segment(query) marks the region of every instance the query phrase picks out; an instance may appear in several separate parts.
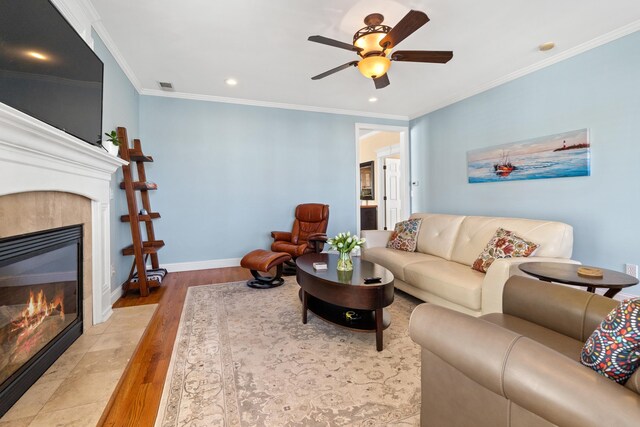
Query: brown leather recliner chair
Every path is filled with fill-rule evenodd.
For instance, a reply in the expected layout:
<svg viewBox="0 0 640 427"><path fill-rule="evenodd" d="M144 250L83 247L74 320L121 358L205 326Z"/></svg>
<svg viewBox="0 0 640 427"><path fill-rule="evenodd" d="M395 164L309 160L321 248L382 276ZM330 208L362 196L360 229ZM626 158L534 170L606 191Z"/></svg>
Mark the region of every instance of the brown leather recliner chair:
<svg viewBox="0 0 640 427"><path fill-rule="evenodd" d="M275 231L270 232L274 240L271 246L271 250L275 252L285 252L290 254L293 260L286 263L285 268L285 274L295 274L295 259L300 256L308 253L321 252L327 239L326 232L329 216L329 205L313 203L297 205L295 212L295 218L291 232Z"/></svg>

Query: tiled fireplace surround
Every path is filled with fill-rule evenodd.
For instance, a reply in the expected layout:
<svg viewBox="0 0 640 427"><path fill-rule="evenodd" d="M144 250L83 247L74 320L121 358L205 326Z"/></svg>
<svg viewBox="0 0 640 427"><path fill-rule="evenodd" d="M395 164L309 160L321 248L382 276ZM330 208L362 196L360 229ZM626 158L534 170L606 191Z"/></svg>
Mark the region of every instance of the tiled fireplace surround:
<svg viewBox="0 0 640 427"><path fill-rule="evenodd" d="M84 329L107 320L111 314L110 264L110 181L115 170L123 164L122 160L108 154L99 147L95 147L0 103L0 238L74 224L84 224L83 287Z"/></svg>

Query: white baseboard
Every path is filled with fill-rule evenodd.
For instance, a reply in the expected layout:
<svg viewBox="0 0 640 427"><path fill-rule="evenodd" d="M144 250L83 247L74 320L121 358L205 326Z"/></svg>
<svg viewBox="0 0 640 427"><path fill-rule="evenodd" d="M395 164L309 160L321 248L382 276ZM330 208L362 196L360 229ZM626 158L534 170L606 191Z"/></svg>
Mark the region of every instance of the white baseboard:
<svg viewBox="0 0 640 427"><path fill-rule="evenodd" d="M110 318L113 313L111 306L110 306L103 310L102 317L102 321L98 323L102 323L106 321Z"/></svg>
<svg viewBox="0 0 640 427"><path fill-rule="evenodd" d="M166 269L170 272L175 272L199 270L217 268L240 266L240 262L241 258L232 258L228 259L223 259L199 261L179 263L162 264L161 267ZM119 287L111 291L111 304L114 304L120 297L124 295L124 291ZM147 269L151 269L152 265L147 265Z"/></svg>
<svg viewBox="0 0 640 427"><path fill-rule="evenodd" d="M208 269L240 266L240 262L241 258L231 258L227 259L223 259L199 261L178 263L161 264L161 267L165 268L170 272L175 272L199 270Z"/></svg>
<svg viewBox="0 0 640 427"><path fill-rule="evenodd" d="M111 293L111 304L113 305L124 293L121 286L117 287L119 288L114 289Z"/></svg>

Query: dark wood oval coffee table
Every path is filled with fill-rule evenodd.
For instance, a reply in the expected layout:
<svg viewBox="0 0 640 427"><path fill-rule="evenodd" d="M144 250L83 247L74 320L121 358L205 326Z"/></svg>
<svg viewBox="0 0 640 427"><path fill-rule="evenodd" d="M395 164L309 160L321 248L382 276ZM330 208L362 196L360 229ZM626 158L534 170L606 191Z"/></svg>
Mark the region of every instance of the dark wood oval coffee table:
<svg viewBox="0 0 640 427"><path fill-rule="evenodd" d="M607 290L604 296L612 298L623 288L635 285L639 282L638 279L624 273L600 268L603 272L603 278L593 278L578 275L577 269L581 267L589 267L584 265L562 263L546 262L531 262L518 265L520 270L544 281L551 282L556 282L576 286L587 287L588 292L594 293L596 288L606 288Z"/></svg>
<svg viewBox="0 0 640 427"><path fill-rule="evenodd" d="M383 349L383 330L390 325L390 316L384 308L390 305L394 299L394 276L390 271L379 265L363 260L358 257L353 257L353 270L349 272L336 271L338 255L323 253L313 253L296 258L297 270L297 281L301 287L300 294L302 302L302 323L307 324L307 309L322 318L332 323L345 327L361 331L376 331L376 347L379 352ZM369 277L381 277L381 283L365 284L363 279ZM312 265L316 262L326 262L327 270L315 270Z"/></svg>

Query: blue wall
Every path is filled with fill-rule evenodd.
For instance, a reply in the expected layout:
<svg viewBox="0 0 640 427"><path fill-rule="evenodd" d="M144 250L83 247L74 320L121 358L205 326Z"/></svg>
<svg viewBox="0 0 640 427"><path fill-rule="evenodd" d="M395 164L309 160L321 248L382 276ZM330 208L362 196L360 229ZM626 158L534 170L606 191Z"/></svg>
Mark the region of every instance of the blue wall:
<svg viewBox="0 0 640 427"><path fill-rule="evenodd" d="M97 34L93 31L94 51L104 63L103 119L103 132L109 132L119 126L123 126L127 128L130 137L139 137L139 95ZM131 237L128 223L120 223L120 215L127 213L127 207L126 198L123 191L119 189L119 184L122 180L122 172L120 168L111 183L114 199L111 200L111 261L117 273L111 277L112 290L119 288L126 278L132 261L132 257L123 257L121 253L122 248L131 244Z"/></svg>
<svg viewBox="0 0 640 427"><path fill-rule="evenodd" d="M406 122L271 108L147 96L142 96L140 103L140 129L144 150L154 157L155 162L147 166L148 178L158 184L159 190L151 194L153 207L163 216L156 223L156 235L167 243L160 255L162 263L172 263L237 258L256 248L269 248L271 241L270 230L291 230L295 205L309 201L330 204L329 234L350 230L355 231L356 212L355 165L355 123L360 122L407 126Z"/></svg>
<svg viewBox="0 0 640 427"><path fill-rule="evenodd" d="M574 258L584 263L622 271L624 263L640 264L640 235L638 226L640 173L640 144L638 140L640 112L640 31L414 120L411 124L413 180L420 179L420 187L414 187L413 210L460 214L510 216L564 221L574 227ZM467 184L466 151L474 149L582 128L589 128L592 147L591 177L587 177L477 184ZM627 292L640 294L636 286Z"/></svg>

